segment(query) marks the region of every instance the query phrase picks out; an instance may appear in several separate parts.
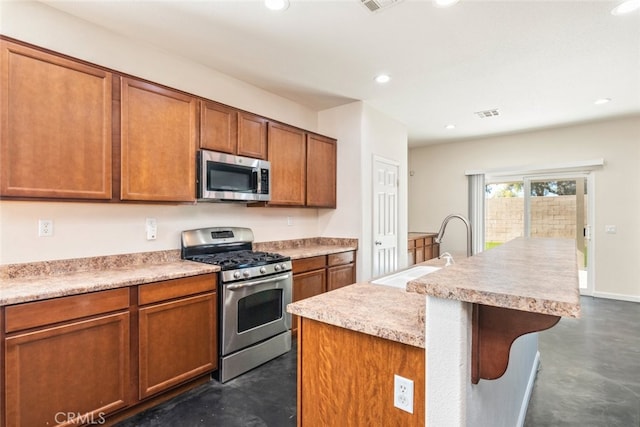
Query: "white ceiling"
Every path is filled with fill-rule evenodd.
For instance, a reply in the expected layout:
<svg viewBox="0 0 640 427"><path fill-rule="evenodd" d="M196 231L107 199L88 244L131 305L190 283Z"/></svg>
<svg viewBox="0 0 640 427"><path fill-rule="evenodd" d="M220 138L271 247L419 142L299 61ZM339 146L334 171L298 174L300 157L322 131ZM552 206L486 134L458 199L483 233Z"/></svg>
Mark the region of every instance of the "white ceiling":
<svg viewBox="0 0 640 427"><path fill-rule="evenodd" d="M508 1L464 0L450 8L435 8L430 0L405 0L372 14L359 0L293 0L285 12L268 11L259 0L159 1L107 0L103 1L44 1L49 5L131 38L150 43L262 88L318 110L360 100L408 125L410 147L640 113L640 10L625 16L612 16L609 11L621 0ZM473 112L498 108L501 116L481 119ZM374 76L382 71L391 75L391 82L383 86L374 82ZM605 97L613 102L596 106L593 101ZM454 131L445 129L446 124L456 124Z"/></svg>

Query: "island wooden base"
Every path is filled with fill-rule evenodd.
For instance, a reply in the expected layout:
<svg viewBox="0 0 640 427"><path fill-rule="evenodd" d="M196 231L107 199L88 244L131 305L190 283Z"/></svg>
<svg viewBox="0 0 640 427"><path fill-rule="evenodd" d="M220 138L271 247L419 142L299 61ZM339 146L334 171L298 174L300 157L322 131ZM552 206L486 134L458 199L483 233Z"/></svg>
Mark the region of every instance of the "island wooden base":
<svg viewBox="0 0 640 427"><path fill-rule="evenodd" d="M425 422L425 350L420 348L365 334L301 317L299 321L298 336L298 380L297 425L306 427L324 426L423 426ZM394 407L394 373L414 381L414 410L412 415Z"/></svg>
<svg viewBox="0 0 640 427"><path fill-rule="evenodd" d="M507 369L509 358L510 348L515 339L524 334L541 331L550 328L559 322L560 317L556 316L478 304L473 304L472 333L472 344L471 379L473 384L477 384L480 379L496 379L502 376Z"/></svg>

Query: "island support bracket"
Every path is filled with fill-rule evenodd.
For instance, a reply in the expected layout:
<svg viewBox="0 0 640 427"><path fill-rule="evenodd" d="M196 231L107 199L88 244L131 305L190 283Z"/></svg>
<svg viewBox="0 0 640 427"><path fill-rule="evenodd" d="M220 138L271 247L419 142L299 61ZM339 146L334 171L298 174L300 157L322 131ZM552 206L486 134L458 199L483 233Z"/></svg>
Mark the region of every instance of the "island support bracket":
<svg viewBox="0 0 640 427"><path fill-rule="evenodd" d="M528 333L536 332L548 329L558 323L560 316L528 312L517 310L478 304L473 304L472 323L471 378L473 384L477 384L480 379L494 380L501 377L507 369L511 345L518 337Z"/></svg>

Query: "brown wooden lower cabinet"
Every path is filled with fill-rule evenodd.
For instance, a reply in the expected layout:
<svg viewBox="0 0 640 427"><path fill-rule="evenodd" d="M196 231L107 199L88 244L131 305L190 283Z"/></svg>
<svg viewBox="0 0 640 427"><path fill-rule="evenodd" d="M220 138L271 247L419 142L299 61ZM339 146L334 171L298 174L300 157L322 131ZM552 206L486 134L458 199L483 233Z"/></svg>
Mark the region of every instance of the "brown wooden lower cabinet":
<svg viewBox="0 0 640 427"><path fill-rule="evenodd" d="M328 268L327 271L327 291L335 290L335 289L355 283L356 279L355 270L355 251L348 251L329 255L328 254L327 261Z"/></svg>
<svg viewBox="0 0 640 427"><path fill-rule="evenodd" d="M2 395L4 412L0 416L1 427L105 424L112 413L116 418L129 411L131 416L137 409L181 388L202 380L217 367L217 325L216 274L206 274L148 284L6 306L0 310L0 335L4 340L0 357L4 374Z"/></svg>
<svg viewBox="0 0 640 427"><path fill-rule="evenodd" d="M104 421L104 416L132 404L132 397L129 392L130 370L130 316L127 310L83 320L73 321L57 326L47 327L9 335L5 341L5 426L36 426L78 424L77 418L83 418L87 423ZM6 314L10 321L13 312L9 310ZM34 305L28 308L39 309L40 305ZM37 311L33 311L33 315L37 316Z"/></svg>
<svg viewBox="0 0 640 427"><path fill-rule="evenodd" d="M439 244L435 243L436 233L409 233L408 244L408 265L413 265L435 258L439 256Z"/></svg>
<svg viewBox="0 0 640 427"><path fill-rule="evenodd" d="M305 258L293 260L293 302L307 298L348 285L355 283L356 279L355 260L355 251L347 251L338 253ZM295 336L297 329L297 316L292 316L292 334Z"/></svg>
<svg viewBox="0 0 640 427"><path fill-rule="evenodd" d="M216 316L216 306L215 293L210 293L149 306L139 309L139 337L140 341L139 352L139 398L143 399L207 372L215 370L217 353L215 322Z"/></svg>
<svg viewBox="0 0 640 427"><path fill-rule="evenodd" d="M308 427L341 426L425 426L425 350L404 344L357 332L301 317L298 335L298 404L297 408L298 426ZM394 407L394 373L414 382L413 415Z"/></svg>

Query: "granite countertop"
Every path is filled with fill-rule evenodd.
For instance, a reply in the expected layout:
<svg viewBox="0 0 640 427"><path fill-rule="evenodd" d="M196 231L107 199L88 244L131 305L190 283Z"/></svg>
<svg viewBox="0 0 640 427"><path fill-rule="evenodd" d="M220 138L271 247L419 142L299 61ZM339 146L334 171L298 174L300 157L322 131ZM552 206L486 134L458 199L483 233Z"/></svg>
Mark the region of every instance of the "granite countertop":
<svg viewBox="0 0 640 427"><path fill-rule="evenodd" d="M298 239L268 242L263 242L253 243L254 250L274 252L291 257L292 260L299 259L357 250L358 246L358 240L351 238L335 238L319 237L315 238Z"/></svg>
<svg viewBox="0 0 640 427"><path fill-rule="evenodd" d="M575 241L571 239L537 238L519 238L492 249L467 258L459 259L451 266L411 281L407 285L407 291L449 299L551 315L576 318L580 316L580 299Z"/></svg>
<svg viewBox="0 0 640 427"><path fill-rule="evenodd" d="M421 348L425 348L424 309L426 301L424 295L409 293L401 289L364 282L344 287L287 305L287 312L314 320Z"/></svg>
<svg viewBox="0 0 640 427"><path fill-rule="evenodd" d="M217 272L221 269L217 266L181 260L179 250L74 259L6 265L0 266L0 306L111 289Z"/></svg>
<svg viewBox="0 0 640 427"><path fill-rule="evenodd" d="M425 333L424 316L426 301L425 294L450 299L539 313L570 317L579 317L580 312L577 264L575 242L570 239L527 239L521 238L468 258L457 256L454 264L409 282L406 290L369 283L359 283L289 304L287 309L290 313L356 331L423 348ZM436 258L417 265L444 267L446 260Z"/></svg>
<svg viewBox="0 0 640 427"><path fill-rule="evenodd" d="M221 270L218 266L182 260L180 256L180 250L160 251L27 263L0 265L0 306L111 289L217 272ZM341 238L317 238L300 239L268 242L254 242L253 249L257 251L269 251L281 253L295 259L341 252L357 249L357 239Z"/></svg>
<svg viewBox="0 0 640 427"><path fill-rule="evenodd" d="M418 238L437 236L437 233L433 232L409 232L408 234L408 238L409 240L414 239L420 239Z"/></svg>

